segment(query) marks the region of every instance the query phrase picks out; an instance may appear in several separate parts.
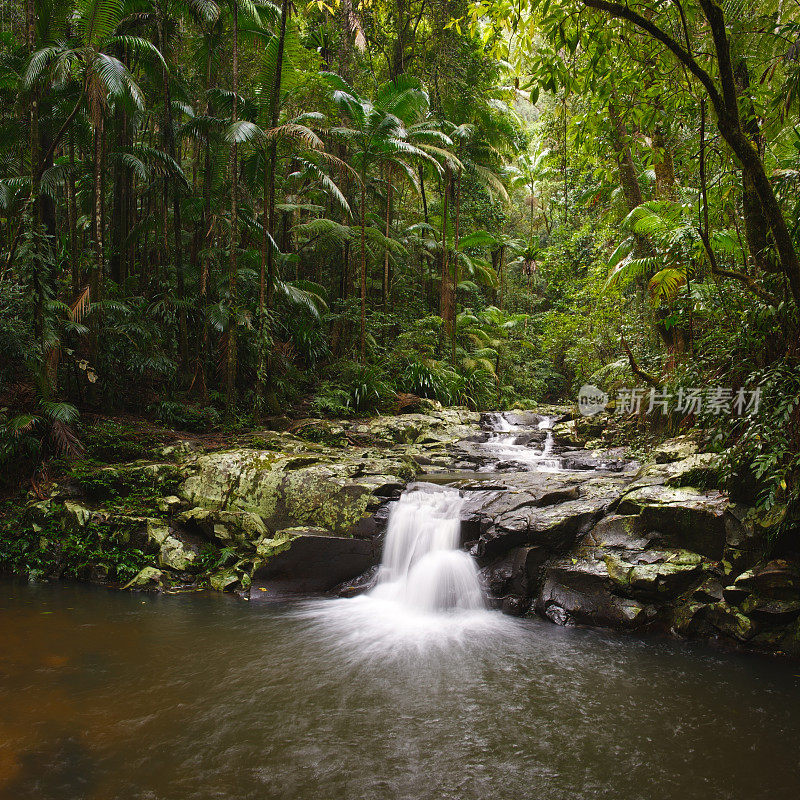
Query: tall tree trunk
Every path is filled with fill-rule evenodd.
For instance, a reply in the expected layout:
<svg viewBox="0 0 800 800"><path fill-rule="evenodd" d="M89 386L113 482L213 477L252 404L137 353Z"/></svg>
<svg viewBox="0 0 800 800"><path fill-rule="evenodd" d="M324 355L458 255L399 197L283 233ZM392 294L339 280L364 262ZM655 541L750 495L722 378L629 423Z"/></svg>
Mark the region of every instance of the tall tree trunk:
<svg viewBox="0 0 800 800"><path fill-rule="evenodd" d="M31 91L29 113L30 204L29 204L31 227L34 237L32 241L34 261L33 282L33 322L34 336L44 350L44 267L39 250L39 237L41 222L40 162L39 121L39 108L38 87L34 86ZM26 44L29 58L36 45L36 15L35 0L27 0L25 8L26 18Z"/></svg>
<svg viewBox="0 0 800 800"><path fill-rule="evenodd" d="M198 292L197 309L201 329L200 334L200 346L192 384L197 384L199 396L206 402L208 394L206 371L209 343L209 330L206 310L208 297L208 288L211 258L210 252L213 239L211 220L212 169L210 136L206 135L203 145L204 152L203 173L203 209L200 222L200 226L204 252L201 257L201 265ZM210 33L206 39L207 54L206 59L205 91L202 106L202 116L209 116L209 105L208 98L212 83L212 57L211 38Z"/></svg>
<svg viewBox="0 0 800 800"><path fill-rule="evenodd" d="M504 306L505 280L504 270L505 262L505 252L506 246L501 243L499 255L499 281L500 287L498 307L502 310Z"/></svg>
<svg viewBox="0 0 800 800"><path fill-rule="evenodd" d="M393 201L392 169L389 165L387 175L387 200L386 205L385 236L388 241L390 237ZM389 306L390 280L390 255L387 241L384 251L383 286L382 285L383 305L386 310Z"/></svg>
<svg viewBox="0 0 800 800"><path fill-rule="evenodd" d="M674 162L669 137L665 131L665 126L662 121L658 121L654 128L652 139L652 151L655 176L656 197L660 200L675 200L676 190L674 170ZM661 110L659 105L656 110Z"/></svg>
<svg viewBox="0 0 800 800"><path fill-rule="evenodd" d="M360 360L363 365L365 362L366 310L366 257L365 224L366 186L366 174L362 171L361 181L360 220L361 277L361 304L360 327Z"/></svg>
<svg viewBox="0 0 800 800"><path fill-rule="evenodd" d="M188 330L185 303L185 281L183 255L181 203L179 186L176 179L172 178L164 185L171 196L173 213L174 243L174 262L176 273L176 283L178 302L178 349L181 376L185 376L188 370L189 349L188 342ZM175 141L174 128L168 72L166 66L162 66L162 81L164 110L163 121L163 138L167 154L180 165L181 157ZM159 22L159 38L162 55L166 53L166 41L164 27L166 20L166 11L161 11Z"/></svg>
<svg viewBox="0 0 800 800"><path fill-rule="evenodd" d="M96 304L101 300L102 278L104 267L103 224L102 166L103 162L103 118L100 110L97 106L94 110L93 133L93 190L94 256L91 274L90 296L92 304ZM99 351L99 316L93 313L90 340L90 356L93 366L97 366Z"/></svg>
<svg viewBox="0 0 800 800"><path fill-rule="evenodd" d="M750 171L742 168L742 209L745 226L745 236L749 252L754 264L760 269L774 272L778 266L771 262L768 256L769 238L769 226ZM742 125L759 156L763 158L763 141L758 120L750 92L750 82L746 62L742 59L736 72L737 89L742 99L744 110Z"/></svg>
<svg viewBox="0 0 800 800"><path fill-rule="evenodd" d="M236 325L234 317L235 311L238 262L237 263L238 196L238 150L236 142L232 144L230 160L231 182L229 260L228 302L229 317L226 332L226 407L228 415L232 415L236 400L237 354ZM232 122L236 122L238 118L238 9L237 0L233 0L233 52L232 65L233 83Z"/></svg>
<svg viewBox="0 0 800 800"><path fill-rule="evenodd" d="M272 95L270 99L270 128L276 129L279 122L283 59L285 46L286 28L291 8L289 0L282 0L281 9L281 16L276 63L276 73L274 79ZM269 234L274 240L275 232L275 189L277 162L277 141L273 136L269 145L269 177L266 214ZM274 268L273 247L268 241L265 232L264 245L266 254L267 278L267 305L271 308L274 292ZM264 294L262 288L260 294Z"/></svg>
<svg viewBox="0 0 800 800"><path fill-rule="evenodd" d="M73 298L78 296L81 278L78 258L77 215L75 176L74 136L70 131L69 140L69 157L70 171L68 183L68 217L70 252L72 293Z"/></svg>
<svg viewBox="0 0 800 800"><path fill-rule="evenodd" d="M457 314L458 285L459 281L459 249L460 227L461 187L462 170L459 168L456 181L455 202L454 254L453 299L451 337L451 358L454 368L456 363Z"/></svg>
<svg viewBox="0 0 800 800"><path fill-rule="evenodd" d="M270 141L265 163L263 233L261 266L259 284L259 363L258 370L259 396L270 395L266 399L270 406L275 406L276 402L268 378L270 363L265 348L266 344L265 335L266 318L265 303L268 308L272 307L274 300L275 277L274 272L274 254L276 203L277 140L273 137ZM278 127L280 111L282 72L287 23L291 7L288 0L282 0L275 75L270 100L270 128L273 130Z"/></svg>
<svg viewBox="0 0 800 800"><path fill-rule="evenodd" d="M419 168L419 175L421 195L423 206L425 224L428 225L429 221L428 207L424 179L424 169L421 165Z"/></svg>
<svg viewBox="0 0 800 800"><path fill-rule="evenodd" d="M614 101L608 103L608 111L611 124L611 141L615 154L618 166L619 181L626 201L627 210L630 211L642 204L643 198L639 184L630 146L630 139L626 128Z"/></svg>
<svg viewBox="0 0 800 800"><path fill-rule="evenodd" d="M442 215L442 243L440 298L440 315L443 321L445 334L448 338L451 334L450 322L451 318L452 294L452 278L449 267L449 255L446 240L448 212L448 199L450 192L451 175L449 166L446 166L442 196L443 200Z"/></svg>
<svg viewBox="0 0 800 800"><path fill-rule="evenodd" d="M569 193L568 170L568 134L567 101L567 92L565 88L562 104L563 120L563 152L562 171L564 202L564 223L568 225L569 215Z"/></svg>

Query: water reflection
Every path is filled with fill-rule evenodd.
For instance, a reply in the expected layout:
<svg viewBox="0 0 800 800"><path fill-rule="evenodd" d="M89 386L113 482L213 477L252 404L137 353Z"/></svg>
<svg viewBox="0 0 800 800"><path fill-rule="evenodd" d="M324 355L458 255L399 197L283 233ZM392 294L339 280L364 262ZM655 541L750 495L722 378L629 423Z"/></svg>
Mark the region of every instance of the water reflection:
<svg viewBox="0 0 800 800"><path fill-rule="evenodd" d="M422 647L413 637L369 650L375 633L348 639L346 629L358 630L358 602L332 601L335 612L324 624L309 606L248 605L219 595L152 597L67 585L29 587L0 582L0 797L180 800L184 798L269 798L337 800L360 798L570 798L797 798L799 789L800 688L796 664L720 654L705 647L496 618L484 630L453 629L444 622L434 638L442 646ZM335 619L338 613L354 615L343 628Z"/></svg>

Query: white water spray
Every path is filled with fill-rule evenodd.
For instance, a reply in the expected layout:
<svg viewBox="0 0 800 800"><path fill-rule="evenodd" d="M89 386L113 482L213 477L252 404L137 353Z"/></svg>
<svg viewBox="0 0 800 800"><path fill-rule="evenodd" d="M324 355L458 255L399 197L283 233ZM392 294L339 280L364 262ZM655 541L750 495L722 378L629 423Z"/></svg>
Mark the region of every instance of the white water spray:
<svg viewBox="0 0 800 800"><path fill-rule="evenodd" d="M367 659L405 659L416 665L423 653L450 652L453 646L464 647L486 636L505 635L511 628L509 621L486 607L475 564L469 555L460 549L460 516L463 500L456 489L430 484L416 484L404 492L391 511L377 585L365 594L349 599L313 601L306 604L300 614L319 626L329 644L355 662Z"/></svg>
<svg viewBox="0 0 800 800"><path fill-rule="evenodd" d="M463 502L458 490L420 483L403 494L391 512L384 547L383 559L377 585L370 594L424 612L482 609L484 604L476 567L472 559L460 549L460 513Z"/></svg>

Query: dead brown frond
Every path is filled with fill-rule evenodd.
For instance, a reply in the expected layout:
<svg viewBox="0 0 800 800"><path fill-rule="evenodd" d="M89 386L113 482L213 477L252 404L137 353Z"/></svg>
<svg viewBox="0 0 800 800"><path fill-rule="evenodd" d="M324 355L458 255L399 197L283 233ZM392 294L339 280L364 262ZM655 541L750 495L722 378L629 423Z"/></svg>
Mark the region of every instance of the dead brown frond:
<svg viewBox="0 0 800 800"><path fill-rule="evenodd" d="M57 420L52 422L50 430L50 437L55 451L62 455L70 457L78 457L84 453L84 448L78 437L73 427L67 423Z"/></svg>
<svg viewBox="0 0 800 800"><path fill-rule="evenodd" d="M81 323L85 317L91 310L90 293L90 287L88 284L81 292L77 298L70 307L70 319L74 322Z"/></svg>

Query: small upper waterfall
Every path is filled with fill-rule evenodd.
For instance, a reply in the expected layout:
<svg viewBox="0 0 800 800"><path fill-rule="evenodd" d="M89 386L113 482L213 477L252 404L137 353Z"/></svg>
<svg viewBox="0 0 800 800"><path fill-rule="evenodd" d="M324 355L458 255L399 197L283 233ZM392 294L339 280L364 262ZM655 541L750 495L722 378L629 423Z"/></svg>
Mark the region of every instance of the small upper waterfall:
<svg viewBox="0 0 800 800"><path fill-rule="evenodd" d="M536 430L545 432L545 439L541 449L529 445L531 427L511 423L502 412L493 412L484 416L484 427L489 429L487 445L499 459L515 462L524 467L541 471L559 471L562 467L562 460L553 453L555 442L552 428L557 419L550 416L543 416L536 424Z"/></svg>
<svg viewBox="0 0 800 800"><path fill-rule="evenodd" d="M511 432L514 428L502 412L492 412L487 414L486 415L486 422L493 432L494 431L504 433Z"/></svg>
<svg viewBox="0 0 800 800"><path fill-rule="evenodd" d="M390 514L378 582L371 594L378 598L390 600L419 611L431 612L457 610L477 610L485 607L476 567L472 559L460 549L460 515L463 499L455 489L427 484L419 484L403 493Z"/></svg>

